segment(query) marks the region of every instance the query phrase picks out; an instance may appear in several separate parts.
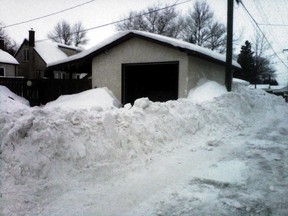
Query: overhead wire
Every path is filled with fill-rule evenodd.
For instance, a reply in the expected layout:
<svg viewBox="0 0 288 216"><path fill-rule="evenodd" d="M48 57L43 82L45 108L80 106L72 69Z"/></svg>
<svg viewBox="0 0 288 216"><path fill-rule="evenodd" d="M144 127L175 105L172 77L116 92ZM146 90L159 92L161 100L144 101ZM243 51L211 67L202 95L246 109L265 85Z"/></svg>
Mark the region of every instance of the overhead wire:
<svg viewBox="0 0 288 216"><path fill-rule="evenodd" d="M68 11L85 5L93 2L97 0L90 0L88 1L74 6L58 11L42 16L31 19L24 21L19 22L17 23L11 24L4 26L2 26L2 28L6 28L19 25L27 23L38 20L52 16Z"/></svg>
<svg viewBox="0 0 288 216"><path fill-rule="evenodd" d="M178 0L173 4L168 6L162 7L164 8L159 8L155 10L147 12L137 15L130 17L115 21L111 22L96 26L89 28L84 29L80 31L74 32L71 33L74 34L78 34L76 33L87 32L96 29L105 27L126 21L131 19L132 18L136 18L147 15L153 13L170 8L178 6L192 1L193 0L188 0L180 2L177 2L180 0ZM47 37L46 39L38 40L38 42L43 41L49 40Z"/></svg>
<svg viewBox="0 0 288 216"><path fill-rule="evenodd" d="M275 26L284 27L288 27L288 24L283 24L269 23L258 23L258 25L269 26Z"/></svg>
<svg viewBox="0 0 288 216"><path fill-rule="evenodd" d="M273 47L270 42L267 38L264 33L260 27L258 23L247 8L244 4L243 1L239 1L241 5L242 5L245 10L256 26L259 31L260 31L263 36L263 37L267 42L269 46L275 55L284 66L288 69L288 65L282 60Z"/></svg>
<svg viewBox="0 0 288 216"><path fill-rule="evenodd" d="M263 21L264 22L268 24L270 23L269 19L264 10L263 11L263 6L259 0L255 0L257 1L254 1L254 3ZM266 37L266 32L270 35L271 39L272 37L274 42L275 41L279 48L280 46L281 48L281 43L279 42L278 37L275 37L275 33L273 29L269 28L265 28L265 35ZM274 53L273 55L275 55Z"/></svg>

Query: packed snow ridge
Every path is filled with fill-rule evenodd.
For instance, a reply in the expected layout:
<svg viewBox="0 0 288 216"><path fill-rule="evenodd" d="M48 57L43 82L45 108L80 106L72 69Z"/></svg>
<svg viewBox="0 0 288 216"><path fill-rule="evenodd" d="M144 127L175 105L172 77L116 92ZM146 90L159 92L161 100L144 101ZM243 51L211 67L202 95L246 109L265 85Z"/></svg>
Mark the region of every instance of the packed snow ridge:
<svg viewBox="0 0 288 216"><path fill-rule="evenodd" d="M135 101L134 105L126 104L123 108L107 88L94 89L74 95L64 96L44 106L38 107L29 107L26 100L14 94L4 87L0 85L0 215L144 215L288 215L288 107L282 98L257 89L250 89L242 84L234 83L232 92L227 92L223 86L211 81L203 81L199 86L191 90L188 97L163 103L150 101L147 97Z"/></svg>

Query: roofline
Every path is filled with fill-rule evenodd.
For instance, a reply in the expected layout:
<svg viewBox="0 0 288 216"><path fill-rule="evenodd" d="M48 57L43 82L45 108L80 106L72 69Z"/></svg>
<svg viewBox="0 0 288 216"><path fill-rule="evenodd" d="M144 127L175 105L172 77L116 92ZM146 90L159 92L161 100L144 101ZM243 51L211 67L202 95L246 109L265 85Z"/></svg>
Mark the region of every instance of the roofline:
<svg viewBox="0 0 288 216"><path fill-rule="evenodd" d="M0 62L0 64L13 65L19 65L19 63L10 63L4 62Z"/></svg>
<svg viewBox="0 0 288 216"><path fill-rule="evenodd" d="M25 38L18 49L14 55L15 58L19 52L24 44L25 41L30 42Z"/></svg>
<svg viewBox="0 0 288 216"><path fill-rule="evenodd" d="M143 36L145 35L138 34L132 31L131 31L121 37L102 47L86 55L81 58L73 59L73 60L57 64L50 66L48 66L48 69L51 69L55 68L60 67L66 64L71 64L75 63L79 61L85 61L90 58L92 58L100 54L105 51L114 47L130 39L135 37L143 39L147 41L151 41L158 44L164 45L164 46L172 48L182 52L186 52L188 54L186 55L197 57L199 58L208 60L225 66L226 62L212 57L210 56L194 50L193 51L189 49L177 46L172 45L172 44L149 37ZM241 67L238 67L232 64L232 69L241 69Z"/></svg>
<svg viewBox="0 0 288 216"><path fill-rule="evenodd" d="M64 44L57 43L58 47L60 47L71 50L75 51L79 51L80 52L84 50L78 47L72 47L68 45Z"/></svg>

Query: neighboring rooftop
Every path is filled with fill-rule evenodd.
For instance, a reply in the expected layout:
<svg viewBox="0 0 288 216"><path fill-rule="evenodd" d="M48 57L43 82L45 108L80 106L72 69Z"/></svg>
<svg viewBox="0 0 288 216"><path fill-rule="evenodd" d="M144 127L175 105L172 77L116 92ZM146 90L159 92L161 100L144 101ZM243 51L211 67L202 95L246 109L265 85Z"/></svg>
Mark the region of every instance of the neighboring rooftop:
<svg viewBox="0 0 288 216"><path fill-rule="evenodd" d="M36 50L36 51L46 63L47 64L49 64L55 61L61 60L67 58L68 56L59 48L59 44L51 41L41 41L37 42L36 40L35 45L34 49Z"/></svg>
<svg viewBox="0 0 288 216"><path fill-rule="evenodd" d="M1 48L0 51L0 63L8 64L12 64L17 65L19 64L17 60L10 54L8 52L4 51Z"/></svg>

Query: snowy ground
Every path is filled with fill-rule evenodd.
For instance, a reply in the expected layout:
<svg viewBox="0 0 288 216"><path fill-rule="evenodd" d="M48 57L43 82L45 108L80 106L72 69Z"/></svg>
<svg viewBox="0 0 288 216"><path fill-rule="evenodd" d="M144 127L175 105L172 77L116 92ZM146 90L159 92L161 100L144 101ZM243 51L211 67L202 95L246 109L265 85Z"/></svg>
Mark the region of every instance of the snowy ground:
<svg viewBox="0 0 288 216"><path fill-rule="evenodd" d="M213 82L207 82L190 92L188 99L181 99L164 103L153 103L144 98L137 100L133 106L127 105L123 108L117 108L119 104L107 89L91 90L81 95L63 97L45 106L30 108L27 103L0 85L0 135L1 139L0 166L0 215L108 215L184 215L288 215L288 107L282 98L236 84L232 93L225 93L225 88Z"/></svg>

